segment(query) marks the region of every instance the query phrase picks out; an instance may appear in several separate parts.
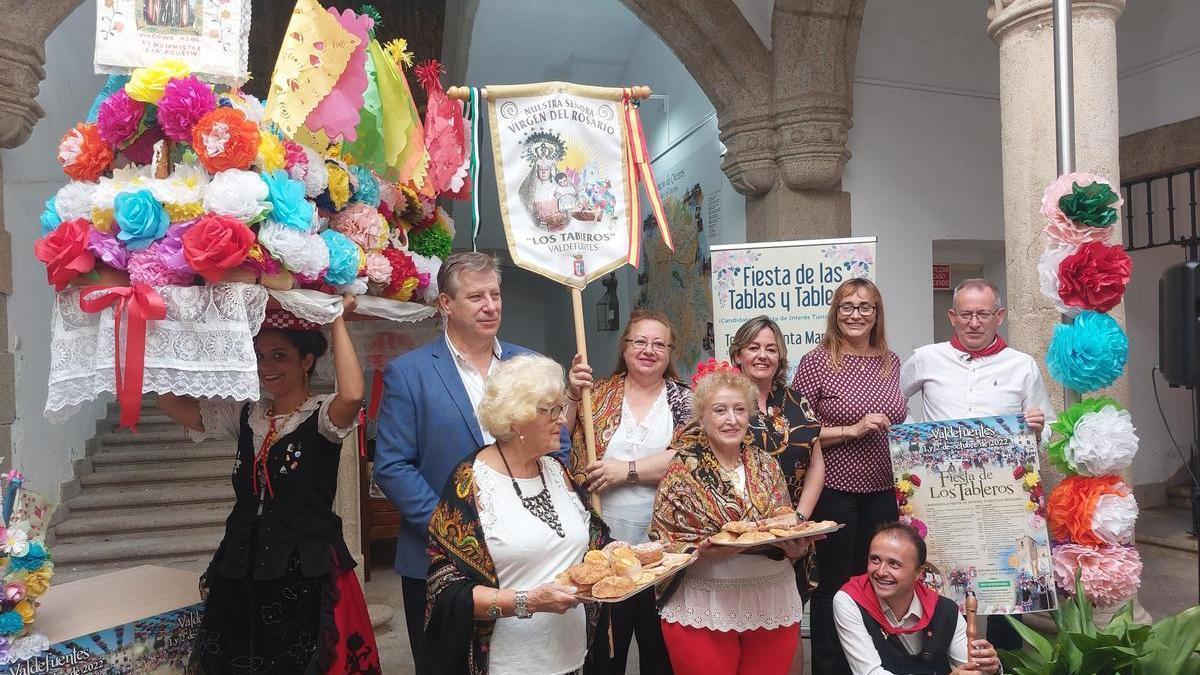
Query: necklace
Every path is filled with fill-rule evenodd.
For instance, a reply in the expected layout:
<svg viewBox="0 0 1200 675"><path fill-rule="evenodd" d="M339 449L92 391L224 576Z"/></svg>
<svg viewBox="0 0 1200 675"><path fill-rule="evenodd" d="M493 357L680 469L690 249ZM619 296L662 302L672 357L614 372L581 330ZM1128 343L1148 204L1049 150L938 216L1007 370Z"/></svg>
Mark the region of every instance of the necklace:
<svg viewBox="0 0 1200 675"><path fill-rule="evenodd" d="M553 504L541 466L540 461L537 462L538 468L538 475L542 484L542 490L532 497L524 497L518 484L498 442L496 448L508 473L514 489L523 506L533 515L550 527L561 538L565 538L565 532Z"/></svg>

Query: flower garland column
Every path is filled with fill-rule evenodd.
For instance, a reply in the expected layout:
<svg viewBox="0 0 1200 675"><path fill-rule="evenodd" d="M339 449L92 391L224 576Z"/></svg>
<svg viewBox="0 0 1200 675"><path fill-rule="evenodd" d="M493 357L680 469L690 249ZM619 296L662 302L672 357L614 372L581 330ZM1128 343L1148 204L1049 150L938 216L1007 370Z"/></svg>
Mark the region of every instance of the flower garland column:
<svg viewBox="0 0 1200 675"><path fill-rule="evenodd" d="M1052 8L1050 0L990 0L988 34L999 47L1002 149L1009 343L1028 354L1045 354L1059 312L1040 292L1038 269L1034 264L1045 248L1042 231L1046 224L1040 201L1043 191L1056 177ZM1116 43L1116 22L1126 4L1124 0L1074 0L1072 10L1076 151L1076 165L1082 170L1105 176L1115 185L1119 184ZM1119 401L1127 401L1127 383L1124 377L1104 391ZM1121 326L1125 325L1122 305L1107 311ZM1050 388L1056 409L1063 410L1062 389ZM1111 243L1119 243L1121 235L1119 224L1113 224ZM1057 477L1049 474L1048 483L1057 482Z"/></svg>

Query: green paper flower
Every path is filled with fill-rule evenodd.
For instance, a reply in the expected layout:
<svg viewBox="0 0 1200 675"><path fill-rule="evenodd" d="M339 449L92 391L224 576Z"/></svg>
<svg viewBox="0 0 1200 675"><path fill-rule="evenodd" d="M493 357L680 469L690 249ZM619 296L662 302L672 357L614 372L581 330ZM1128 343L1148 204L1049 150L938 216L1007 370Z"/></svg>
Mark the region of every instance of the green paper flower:
<svg viewBox="0 0 1200 675"><path fill-rule="evenodd" d="M408 238L410 251L428 257L436 257L443 260L449 255L452 249L452 241L449 235L439 228L429 227L422 230L410 232Z"/></svg>
<svg viewBox="0 0 1200 675"><path fill-rule="evenodd" d="M1058 204L1063 213L1076 224L1094 227L1108 227L1117 222L1119 213L1112 205L1119 201L1119 197L1107 183L1094 182L1082 188L1078 183L1073 183L1071 193L1060 198Z"/></svg>
<svg viewBox="0 0 1200 675"><path fill-rule="evenodd" d="M1075 426L1082 417L1087 414L1097 412L1107 406L1112 406L1119 410L1125 409L1110 397L1103 396L1091 398L1085 398L1062 413L1051 425L1053 433L1052 440L1047 446L1046 450L1049 463L1061 472L1068 475L1077 475L1076 467L1070 463L1066 457L1066 449L1073 435Z"/></svg>

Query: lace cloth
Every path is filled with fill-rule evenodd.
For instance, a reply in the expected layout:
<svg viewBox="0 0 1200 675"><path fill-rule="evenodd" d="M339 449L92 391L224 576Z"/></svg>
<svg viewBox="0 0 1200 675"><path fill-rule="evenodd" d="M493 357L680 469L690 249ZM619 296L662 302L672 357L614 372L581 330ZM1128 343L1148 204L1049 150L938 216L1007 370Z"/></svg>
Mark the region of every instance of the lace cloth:
<svg viewBox="0 0 1200 675"><path fill-rule="evenodd" d="M691 627L740 632L761 629L772 629L799 623L803 612L801 600L796 587L795 573L791 563L785 560L772 560L764 556L744 554L711 563L700 561L687 570L680 586L661 611L661 618L665 621Z"/></svg>
<svg viewBox="0 0 1200 675"><path fill-rule="evenodd" d="M258 284L224 283L204 286L165 286L154 289L165 299L167 318L147 322L143 392L168 393L191 396L249 400L259 399L259 385L253 341L266 313L267 291ZM85 402L96 399L101 393L115 393L114 370L114 308L109 307L98 313L83 312L79 307L80 288L71 288L57 295L52 317L49 378L45 417L54 423L64 421ZM129 334L123 322L122 343Z"/></svg>
<svg viewBox="0 0 1200 675"><path fill-rule="evenodd" d="M342 297L309 289L269 290L270 297L277 301L282 308L305 320L324 325L328 324L342 314ZM369 316L401 323L416 323L435 316L437 312L435 307L410 302L406 302L373 296L359 295L356 313L363 316Z"/></svg>

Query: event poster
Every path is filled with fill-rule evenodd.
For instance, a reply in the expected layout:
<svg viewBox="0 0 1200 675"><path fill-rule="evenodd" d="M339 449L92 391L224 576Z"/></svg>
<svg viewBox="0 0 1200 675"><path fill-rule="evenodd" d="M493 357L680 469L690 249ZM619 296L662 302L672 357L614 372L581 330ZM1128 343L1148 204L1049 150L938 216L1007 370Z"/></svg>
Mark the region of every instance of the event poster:
<svg viewBox="0 0 1200 675"><path fill-rule="evenodd" d="M135 68L153 65L162 59L180 59L187 63L192 71L210 81L239 86L248 78L248 40L251 18L251 0L104 0L96 3L97 13L94 63L96 72L126 74Z"/></svg>
<svg viewBox="0 0 1200 675"><path fill-rule="evenodd" d="M510 253L518 266L577 289L628 262L631 229L627 208L631 198L627 178L626 131L622 117L622 90L554 82L537 84L488 87L488 110L501 212Z"/></svg>
<svg viewBox="0 0 1200 675"><path fill-rule="evenodd" d="M801 357L820 343L824 335L828 314L834 291L842 282L852 278L874 279L876 263L876 237L856 238L718 245L712 246L711 273L712 308L717 352L724 356L738 328L749 319L761 315L767 315L780 326L787 344L787 360L792 371L786 375L790 382Z"/></svg>
<svg viewBox="0 0 1200 675"><path fill-rule="evenodd" d="M981 614L1016 614L1056 609L1056 603L1049 540L1046 523L1046 499L1039 474L1037 437L1027 426L1021 415L896 425L888 431L900 516L927 536L929 567L926 583L962 606L969 592L975 593Z"/></svg>

